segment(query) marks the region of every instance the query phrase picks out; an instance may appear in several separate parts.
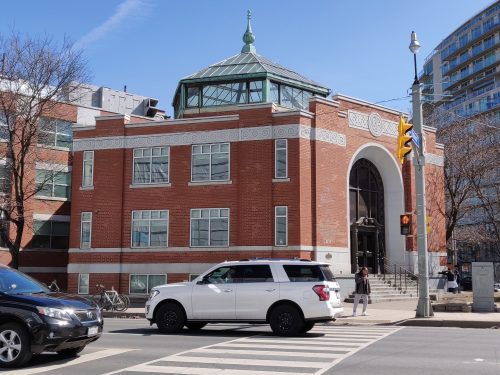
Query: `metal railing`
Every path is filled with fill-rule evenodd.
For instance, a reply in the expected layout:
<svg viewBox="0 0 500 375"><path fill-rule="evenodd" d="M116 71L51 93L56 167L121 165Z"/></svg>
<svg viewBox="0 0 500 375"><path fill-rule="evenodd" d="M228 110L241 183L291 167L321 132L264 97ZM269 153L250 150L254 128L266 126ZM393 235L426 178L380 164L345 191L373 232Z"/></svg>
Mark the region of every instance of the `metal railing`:
<svg viewBox="0 0 500 375"><path fill-rule="evenodd" d="M394 287L402 291L406 292L408 288L412 283L416 283L417 295L418 297L418 289L419 291L418 285L419 281L418 276L405 268L399 265L395 264L391 265L388 264L384 265L385 277L394 282Z"/></svg>

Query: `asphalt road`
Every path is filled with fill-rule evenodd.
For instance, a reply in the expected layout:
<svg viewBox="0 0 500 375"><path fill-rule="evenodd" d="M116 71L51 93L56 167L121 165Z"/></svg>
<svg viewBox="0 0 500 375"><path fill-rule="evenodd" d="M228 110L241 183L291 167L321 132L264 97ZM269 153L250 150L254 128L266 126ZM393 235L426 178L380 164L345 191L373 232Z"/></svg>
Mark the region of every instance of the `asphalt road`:
<svg viewBox="0 0 500 375"><path fill-rule="evenodd" d="M77 375L110 374L131 375L157 373L169 374L266 375L286 374L385 375L392 374L403 375L428 375L450 373L457 375L498 375L500 371L500 330L446 328L378 326L333 326L317 325L308 335L298 338L284 338L272 336L267 326L238 325L210 325L197 333L185 331L177 335L162 335L145 320L121 319L106 319L104 336L84 350L78 358L64 359L57 355L49 353L35 356L26 368L3 372L18 375L42 374L47 375Z"/></svg>

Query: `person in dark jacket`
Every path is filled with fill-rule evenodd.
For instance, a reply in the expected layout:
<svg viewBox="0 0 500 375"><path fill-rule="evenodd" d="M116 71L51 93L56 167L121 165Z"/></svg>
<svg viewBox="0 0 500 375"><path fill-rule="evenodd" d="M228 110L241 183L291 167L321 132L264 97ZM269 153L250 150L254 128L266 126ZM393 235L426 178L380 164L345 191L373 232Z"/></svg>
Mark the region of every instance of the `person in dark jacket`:
<svg viewBox="0 0 500 375"><path fill-rule="evenodd" d="M368 297L371 292L370 283L368 277L368 271L367 267L362 267L360 271L355 275L355 284L356 282L355 291L355 295L353 309L353 316L357 316L356 310L360 299L363 299L363 308L362 315L365 316L368 314L366 313L368 302Z"/></svg>

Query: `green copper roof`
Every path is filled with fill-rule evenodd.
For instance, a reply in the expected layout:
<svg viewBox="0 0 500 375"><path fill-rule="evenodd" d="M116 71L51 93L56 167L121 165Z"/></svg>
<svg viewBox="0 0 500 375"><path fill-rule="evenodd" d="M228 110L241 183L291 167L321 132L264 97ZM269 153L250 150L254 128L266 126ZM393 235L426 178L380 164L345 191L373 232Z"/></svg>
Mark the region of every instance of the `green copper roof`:
<svg viewBox="0 0 500 375"><path fill-rule="evenodd" d="M321 92L328 92L328 89L320 84L301 75L266 58L253 52L239 54L228 58L199 71L182 79L181 82L192 81L202 81L206 79L208 81L219 80L213 78L220 78L221 82L225 78L230 79L245 78L245 76L252 75L270 76L296 82L300 86L305 85L312 86Z"/></svg>

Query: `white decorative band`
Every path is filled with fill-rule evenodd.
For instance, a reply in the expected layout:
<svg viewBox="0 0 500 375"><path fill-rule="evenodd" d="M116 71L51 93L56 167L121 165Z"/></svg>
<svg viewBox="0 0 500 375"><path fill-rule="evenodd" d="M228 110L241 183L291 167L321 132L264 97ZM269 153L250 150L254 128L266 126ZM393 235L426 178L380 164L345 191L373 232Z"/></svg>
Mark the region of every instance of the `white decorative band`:
<svg viewBox="0 0 500 375"><path fill-rule="evenodd" d="M84 263L74 263L68 265L68 273L118 273L141 274L158 274L175 273L198 274L207 270L217 263L149 263L137 264L125 263L121 264L117 263L98 263L94 264Z"/></svg>
<svg viewBox="0 0 500 375"><path fill-rule="evenodd" d="M36 220L51 221L66 222L70 222L70 216L64 215L41 214L36 213L33 214L33 219Z"/></svg>
<svg viewBox="0 0 500 375"><path fill-rule="evenodd" d="M439 155L427 153L425 156L426 163L431 164L438 166L444 166L444 157Z"/></svg>
<svg viewBox="0 0 500 375"><path fill-rule="evenodd" d="M64 267L21 267L23 266L19 267L19 270L26 273L66 273L68 268Z"/></svg>
<svg viewBox="0 0 500 375"><path fill-rule="evenodd" d="M119 253L121 252L126 253L135 252L139 253L152 252L201 252L199 251L208 252L220 252L243 251L247 252L254 251L314 251L316 248L312 246L302 245L297 246L241 246L219 247L175 247L153 248L94 248L88 249L70 248L68 252L71 253Z"/></svg>
<svg viewBox="0 0 500 375"><path fill-rule="evenodd" d="M348 121L349 127L358 129L368 131L375 137L380 137L378 136L384 135L392 137L398 137L398 125L396 122L388 120L382 118L378 113L374 112L368 115L368 114L352 110L348 110Z"/></svg>
<svg viewBox="0 0 500 375"><path fill-rule="evenodd" d="M246 128L241 128L207 131L190 132L133 136L104 137L96 138L75 139L73 143L73 151L146 147L187 145L209 143L233 142L263 140L283 138L301 138L322 141L344 147L346 146L346 135L323 129L315 129L307 126L296 124L291 125L265 126Z"/></svg>
<svg viewBox="0 0 500 375"><path fill-rule="evenodd" d="M36 169L48 170L60 172L67 172L71 171L72 167L67 165L62 164L58 164L42 162L36 162Z"/></svg>

